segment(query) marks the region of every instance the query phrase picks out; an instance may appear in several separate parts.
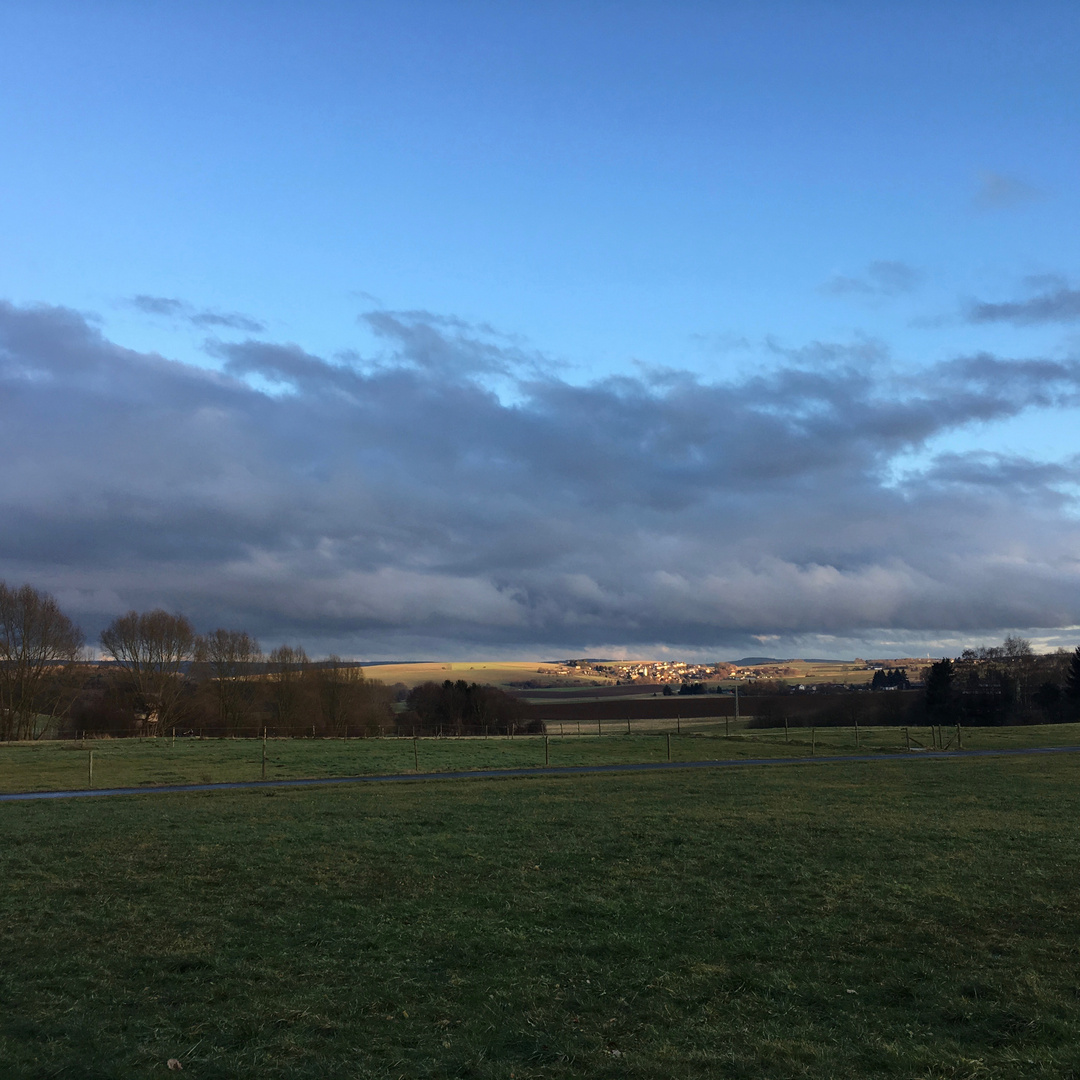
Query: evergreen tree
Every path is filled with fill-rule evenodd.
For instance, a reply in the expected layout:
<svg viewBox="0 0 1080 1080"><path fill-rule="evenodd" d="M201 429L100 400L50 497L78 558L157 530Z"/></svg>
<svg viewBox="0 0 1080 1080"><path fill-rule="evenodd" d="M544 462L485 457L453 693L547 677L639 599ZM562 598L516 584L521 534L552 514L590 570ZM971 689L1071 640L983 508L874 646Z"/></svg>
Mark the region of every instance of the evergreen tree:
<svg viewBox="0 0 1080 1080"><path fill-rule="evenodd" d="M1075 707L1080 707L1080 646L1077 646L1071 658L1065 682L1065 693Z"/></svg>
<svg viewBox="0 0 1080 1080"><path fill-rule="evenodd" d="M953 686L955 672L951 659L945 658L930 667L926 681L926 705L928 714L936 722L946 721L953 710L954 699Z"/></svg>

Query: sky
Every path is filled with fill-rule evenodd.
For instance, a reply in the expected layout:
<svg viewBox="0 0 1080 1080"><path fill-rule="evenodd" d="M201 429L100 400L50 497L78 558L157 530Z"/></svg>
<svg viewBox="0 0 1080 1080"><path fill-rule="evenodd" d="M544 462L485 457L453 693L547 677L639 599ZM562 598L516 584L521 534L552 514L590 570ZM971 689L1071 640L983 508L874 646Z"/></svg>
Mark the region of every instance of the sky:
<svg viewBox="0 0 1080 1080"><path fill-rule="evenodd" d="M12 0L0 9L0 580L50 591L95 644L103 626L129 609L182 611L203 632L223 627L358 659L864 657L950 654L1018 632L1045 650L1080 642L1080 6L1070 3L619 2L53 2Z"/></svg>

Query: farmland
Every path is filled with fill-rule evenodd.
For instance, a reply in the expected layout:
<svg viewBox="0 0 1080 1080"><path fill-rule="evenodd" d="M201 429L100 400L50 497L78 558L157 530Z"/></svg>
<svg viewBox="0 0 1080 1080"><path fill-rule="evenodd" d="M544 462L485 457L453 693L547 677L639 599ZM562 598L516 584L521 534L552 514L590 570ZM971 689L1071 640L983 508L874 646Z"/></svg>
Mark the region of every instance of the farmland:
<svg viewBox="0 0 1080 1080"><path fill-rule="evenodd" d="M10 1078L162 1076L171 1057L197 1078L514 1077L1067 1077L1080 1070L1080 1008L1075 973L1080 924L1077 760L1059 758L902 761L732 771L411 785L7 804L0 817L0 1057Z"/></svg>
<svg viewBox="0 0 1080 1080"><path fill-rule="evenodd" d="M461 680L499 686L508 686L527 681L542 685L556 686L570 680L585 686L604 686L609 681L605 677L579 673L560 664L546 664L533 661L465 661L460 662L403 663L399 664L374 664L365 669L368 676L378 679L388 685L401 683L410 688L426 681Z"/></svg>

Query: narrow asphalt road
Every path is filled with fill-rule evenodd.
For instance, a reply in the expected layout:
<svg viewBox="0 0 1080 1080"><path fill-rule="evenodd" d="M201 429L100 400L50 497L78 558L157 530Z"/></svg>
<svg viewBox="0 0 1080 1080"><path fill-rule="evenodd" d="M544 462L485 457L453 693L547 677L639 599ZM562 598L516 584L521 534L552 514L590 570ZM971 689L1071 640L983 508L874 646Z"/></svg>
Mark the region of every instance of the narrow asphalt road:
<svg viewBox="0 0 1080 1080"><path fill-rule="evenodd" d="M1071 753L1080 752L1080 746L989 750L924 751L889 754L786 758L766 758L750 759L524 768L445 772L411 773L283 780L227 782L33 792L0 794L0 802L71 798L283 788L365 783L410 782L437 780L468 780L534 777L551 777L672 770L729 768L759 765L812 765L936 759L949 759Z"/></svg>

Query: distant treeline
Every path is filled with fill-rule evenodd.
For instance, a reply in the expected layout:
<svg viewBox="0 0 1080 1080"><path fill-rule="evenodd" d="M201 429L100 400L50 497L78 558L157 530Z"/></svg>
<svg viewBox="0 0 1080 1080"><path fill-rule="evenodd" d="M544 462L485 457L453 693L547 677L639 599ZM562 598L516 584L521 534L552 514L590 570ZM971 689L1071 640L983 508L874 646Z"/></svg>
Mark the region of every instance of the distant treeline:
<svg viewBox="0 0 1080 1080"><path fill-rule="evenodd" d="M275 736L498 735L544 732L546 721L723 716L735 714L734 697L707 695L704 684L692 683L654 698L532 705L499 689L462 681L388 687L337 656L311 660L302 648L283 645L266 654L248 632L221 628L199 636L184 616L159 610L121 615L102 632L100 643L116 663L104 667L83 662L84 635L51 596L26 585L15 589L0 580L0 740L84 734L120 736L198 733L209 736L253 736L265 731ZM870 689L833 687L800 694L781 681L758 681L742 688L742 716L759 725L805 725L955 723L971 725L1080 721L1080 648L1036 656L1026 640L1009 636L1001 646L972 650L929 666L924 688L912 690L904 668L877 671Z"/></svg>

